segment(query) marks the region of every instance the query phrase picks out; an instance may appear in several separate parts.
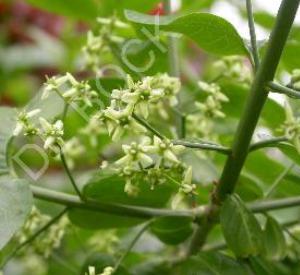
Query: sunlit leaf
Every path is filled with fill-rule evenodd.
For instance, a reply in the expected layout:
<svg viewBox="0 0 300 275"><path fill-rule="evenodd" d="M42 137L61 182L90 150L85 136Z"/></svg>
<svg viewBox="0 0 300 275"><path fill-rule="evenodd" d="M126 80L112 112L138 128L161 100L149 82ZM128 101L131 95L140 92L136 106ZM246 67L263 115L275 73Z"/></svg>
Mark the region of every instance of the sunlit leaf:
<svg viewBox="0 0 300 275"><path fill-rule="evenodd" d="M235 28L227 21L221 17L207 13L192 13L177 17L170 16L158 17L142 14L128 9L125 13L127 19L136 24L148 27L151 26L159 25L159 29L164 31L181 33L187 36L196 42L201 48L210 53L217 55L247 55L247 51L241 38Z"/></svg>

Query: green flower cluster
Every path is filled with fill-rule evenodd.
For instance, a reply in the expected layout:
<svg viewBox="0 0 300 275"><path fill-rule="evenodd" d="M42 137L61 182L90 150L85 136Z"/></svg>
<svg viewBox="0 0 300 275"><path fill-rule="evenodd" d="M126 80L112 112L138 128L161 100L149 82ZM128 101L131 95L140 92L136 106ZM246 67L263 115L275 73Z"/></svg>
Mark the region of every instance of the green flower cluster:
<svg viewBox="0 0 300 275"><path fill-rule="evenodd" d="M39 236L35 240L32 244L30 248L34 251L44 255L46 258L50 256L53 250L59 247L62 239L65 233L65 231L69 223L68 219L66 217L62 217L57 223L52 225L49 229L45 231ZM19 231L15 237L17 242L22 243L32 236L33 234L48 222L51 218L46 215L44 215L34 206L28 218L20 232Z"/></svg>
<svg viewBox="0 0 300 275"><path fill-rule="evenodd" d="M123 89L115 89L112 91L110 104L107 108L96 113L87 126L82 132L89 136L97 135L102 132L101 126L105 126L113 141L117 141L128 131L138 134L146 134L146 128L136 121L133 116L135 114L141 115L146 119L149 115L149 110L161 101L168 101L170 105L176 105L177 103L176 95L179 93L181 85L179 80L166 74L161 74L154 76L143 78L141 81L135 82L128 76L127 83L127 88ZM95 138L92 142L95 143Z"/></svg>
<svg viewBox="0 0 300 275"><path fill-rule="evenodd" d="M164 183L166 179L166 173L175 172L181 172L183 169L183 164L179 161L178 156L185 148L180 145L174 145L168 140L163 140L155 136L152 139L148 137L144 137L140 143L133 142L129 145L123 145L122 147L125 154L121 159L117 160L114 164L121 176L126 178L125 192L131 195L137 195L139 191L138 184L139 180L135 180L135 178L142 178L149 180L152 189L158 184Z"/></svg>
<svg viewBox="0 0 300 275"><path fill-rule="evenodd" d="M190 135L196 137L200 137L204 139L210 140L214 140L217 138L213 134L214 119L221 118L221 119L225 117L225 115L222 111L222 104L228 102L229 100L221 91L220 86L214 83L208 83L201 81L198 82L199 88L207 94L207 96L204 102L195 102L196 108L197 108L195 112L187 117L188 126L188 130Z"/></svg>
<svg viewBox="0 0 300 275"><path fill-rule="evenodd" d="M106 52L110 51L110 43L116 43L118 44L123 42L124 38L115 34L116 30L121 29L126 29L130 28L130 26L114 17L110 18L97 18L97 21L101 27L96 33L89 31L87 34L87 40L86 44L82 49L84 54L85 60L85 66L92 69L93 71L97 72L100 66L101 62L101 55Z"/></svg>

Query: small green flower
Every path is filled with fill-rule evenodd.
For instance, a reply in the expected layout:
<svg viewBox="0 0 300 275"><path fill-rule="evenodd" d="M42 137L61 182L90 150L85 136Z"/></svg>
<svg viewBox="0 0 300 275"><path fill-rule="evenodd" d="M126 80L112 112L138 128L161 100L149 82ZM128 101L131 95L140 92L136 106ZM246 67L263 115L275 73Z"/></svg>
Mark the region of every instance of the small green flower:
<svg viewBox="0 0 300 275"><path fill-rule="evenodd" d="M148 145L141 143L143 144L138 144L135 142L133 142L129 145L123 145L122 147L125 154L126 155L114 163L118 166L132 165L133 163L137 163L142 165L142 167L146 167L152 164L153 162L152 158L150 157L146 154Z"/></svg>
<svg viewBox="0 0 300 275"><path fill-rule="evenodd" d="M24 135L37 135L39 131L38 130L30 121L30 119L40 113L41 110L39 109L35 109L28 112L24 111L23 111L19 113L17 119L17 123L13 133L14 136L18 136L21 132L24 132Z"/></svg>
<svg viewBox="0 0 300 275"><path fill-rule="evenodd" d="M61 147L63 145L63 141L62 137L64 133L63 128L63 123L61 120L57 120L56 122L52 124L50 123L45 119L41 117L39 120L41 125L43 129L41 135L44 140L44 149L54 149L57 145Z"/></svg>
<svg viewBox="0 0 300 275"><path fill-rule="evenodd" d="M214 71L218 72L219 75L222 75L226 77L232 78L245 83L250 84L252 78L251 71L245 59L239 56L228 56L230 57L225 57L220 60L219 60L213 64Z"/></svg>
<svg viewBox="0 0 300 275"><path fill-rule="evenodd" d="M85 151L85 149L83 145L82 145L77 137L72 137L71 139L65 142L64 143L62 147L62 151L64 154L67 164L70 169L73 169L74 167L74 161L75 159L80 157Z"/></svg>
<svg viewBox="0 0 300 275"><path fill-rule="evenodd" d="M177 157L177 155L178 155L184 151L185 147L181 145L174 145L171 141L167 140L163 140L156 136L154 136L154 138L153 145L149 145L147 148L147 152L149 153L153 153L158 154L160 158L156 165L160 165L161 161L166 161L171 163L178 164L180 163Z"/></svg>
<svg viewBox="0 0 300 275"><path fill-rule="evenodd" d="M54 76L50 78L47 77L47 80L44 85L45 86L43 92L42 97L40 98L45 99L53 92L60 92L60 88L66 85L74 85L78 83L74 77L69 73L67 73L63 76Z"/></svg>
<svg viewBox="0 0 300 275"><path fill-rule="evenodd" d="M105 118L105 124L106 124L109 135L111 136L113 141L119 140L123 134L127 131L131 131L135 133L144 133L146 132L146 128L141 125L131 116L133 108L133 106L128 105L125 109L121 110L116 110L110 107L109 107L103 111Z"/></svg>
<svg viewBox="0 0 300 275"><path fill-rule="evenodd" d="M99 135L102 134L106 133L104 121L105 120L104 115L102 111L98 111L100 112L95 113L90 119L88 123L85 127L80 130L80 133L87 136L90 140L90 144L94 147L96 147L98 143Z"/></svg>

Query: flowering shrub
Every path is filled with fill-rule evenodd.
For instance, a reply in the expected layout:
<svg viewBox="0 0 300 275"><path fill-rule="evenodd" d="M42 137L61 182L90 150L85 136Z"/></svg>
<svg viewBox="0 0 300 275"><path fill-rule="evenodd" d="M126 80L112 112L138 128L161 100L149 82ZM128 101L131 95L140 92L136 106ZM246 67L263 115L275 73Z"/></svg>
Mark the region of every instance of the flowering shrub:
<svg viewBox="0 0 300 275"><path fill-rule="evenodd" d="M113 5L108 1L101 2L75 0L73 8L62 2L57 6L50 1L29 0L34 4L44 9L88 22L90 30L85 25L86 37L68 48L69 62L60 68L61 73L46 75L41 89L34 98L21 108L0 107L0 116L4 124L0 131L0 193L1 204L0 222L1 266L4 271L11 272L14 265L21 266L26 274L79 274L91 275L138 274L299 274L299 251L298 247L299 223L297 213L300 203L299 175L300 131L299 106L297 101L300 97L300 65L293 59L291 47L299 47L298 26L292 26L300 0L283 0L268 40L262 44L257 42L254 21L268 29L264 20L252 10L251 0L247 0L245 8L240 7L249 24L250 41L243 39L231 23L221 17L205 12L190 12L194 5L181 2L182 13L178 10L171 15L171 0L161 4L154 1L127 1ZM200 2L196 9L209 9L214 1ZM106 17L99 17L96 5L102 10ZM281 94L275 98L268 95L274 93ZM199 52L196 45L207 53Z"/></svg>

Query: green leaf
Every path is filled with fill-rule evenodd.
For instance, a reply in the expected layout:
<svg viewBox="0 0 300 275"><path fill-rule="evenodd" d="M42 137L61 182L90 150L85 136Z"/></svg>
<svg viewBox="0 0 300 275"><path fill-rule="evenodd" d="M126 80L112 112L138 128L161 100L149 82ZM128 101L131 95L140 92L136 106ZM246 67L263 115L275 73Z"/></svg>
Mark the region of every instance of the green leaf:
<svg viewBox="0 0 300 275"><path fill-rule="evenodd" d="M174 190L174 185L166 183L158 186L153 190L151 190L149 184L146 182L139 182L140 190L139 195L135 197L129 196L124 192L125 180L117 175L106 171L101 171L92 178L85 187L83 191L85 196L101 202L114 203L141 206L147 206L157 208L165 206ZM94 212L78 209L72 209L69 213L69 217L73 223L83 228L91 229L128 227L136 225L145 221L144 219L130 217L103 213Z"/></svg>
<svg viewBox="0 0 300 275"><path fill-rule="evenodd" d="M292 40L286 43L285 47L283 52L281 61L286 69L288 70L292 70L300 67L300 62L298 57L299 55L300 45L300 41Z"/></svg>
<svg viewBox="0 0 300 275"><path fill-rule="evenodd" d="M156 17L139 13L131 10L126 10L125 15L128 20L138 25L142 25L153 30L153 27L158 24L161 31L174 32L183 34L194 40L202 49L212 54L224 56L227 55L247 55L248 53L242 39L234 27L226 20L218 16L207 13L192 13L185 15L176 17L172 16L159 16L159 22L157 22Z"/></svg>
<svg viewBox="0 0 300 275"><path fill-rule="evenodd" d="M193 231L192 224L192 219L188 217L163 217L158 219L153 223L151 225L151 232L155 235L163 242L167 244L174 245L176 245L184 241L191 235Z"/></svg>
<svg viewBox="0 0 300 275"><path fill-rule="evenodd" d="M9 168L7 156L8 154L7 148L10 141L13 135L13 132L15 128L16 124L16 110L6 107L0 107L0 119L3 126L4 127L0 127L0 175L7 174L9 173Z"/></svg>
<svg viewBox="0 0 300 275"><path fill-rule="evenodd" d="M230 195L225 201L221 209L220 218L223 233L228 246L234 252L237 257L247 257L251 255L255 255L259 254L262 250L262 231L259 224L256 219L254 215L247 209L245 205L237 195Z"/></svg>
<svg viewBox="0 0 300 275"><path fill-rule="evenodd" d="M283 259L286 255L286 244L284 235L282 230L280 226L276 220L269 216L268 216L265 229L264 228L263 234L264 246L266 258L270 260L275 260L277 261Z"/></svg>
<svg viewBox="0 0 300 275"><path fill-rule="evenodd" d="M43 9L47 11L61 15L70 17L76 19L84 20L88 21L92 20L97 17L98 13L98 1L94 0L63 0L65 1L57 0L27 0L30 4L39 8Z"/></svg>
<svg viewBox="0 0 300 275"><path fill-rule="evenodd" d="M267 29L271 29L274 25L276 18L272 15L269 13L261 11L259 11L254 13L254 19L256 23Z"/></svg>
<svg viewBox="0 0 300 275"><path fill-rule="evenodd" d="M246 267L237 261L232 258L217 252L202 252L197 255L190 258L176 266L174 274L178 275L185 274L210 275L231 275L235 274L244 275L250 275Z"/></svg>
<svg viewBox="0 0 300 275"><path fill-rule="evenodd" d="M199 1L189 0L185 0L180 4L182 5L180 11L186 12L187 11L198 11L202 9L206 9L210 8L215 1L216 0L205 0Z"/></svg>
<svg viewBox="0 0 300 275"><path fill-rule="evenodd" d="M263 193L262 190L254 179L249 176L245 175L242 174L239 178L235 191L243 200L244 201L252 201L263 197Z"/></svg>
<svg viewBox="0 0 300 275"><path fill-rule="evenodd" d="M6 176L2 176L0 179L0 221L1 219L0 228L0 250L6 245L16 232L18 230L19 230L24 223L31 209L32 205L32 195L27 181L21 179L13 178Z"/></svg>
<svg viewBox="0 0 300 275"><path fill-rule="evenodd" d="M254 152L250 153L247 159L243 170L243 174L248 176L254 179L264 192L267 191L274 182L278 177L286 168L283 163L269 156L262 150L259 150ZM300 178L299 175L290 172L281 182L276 189L276 195L281 197L288 196L294 196L300 193L300 189L299 182Z"/></svg>

